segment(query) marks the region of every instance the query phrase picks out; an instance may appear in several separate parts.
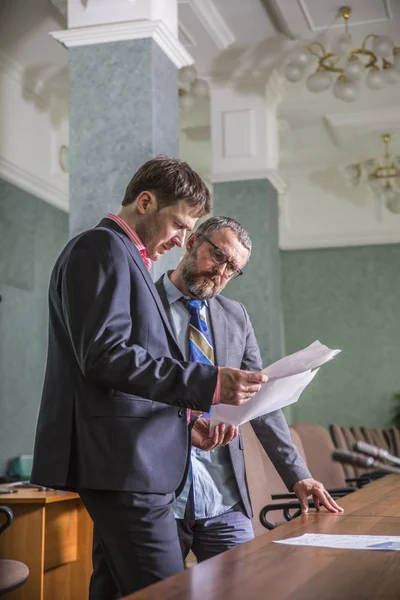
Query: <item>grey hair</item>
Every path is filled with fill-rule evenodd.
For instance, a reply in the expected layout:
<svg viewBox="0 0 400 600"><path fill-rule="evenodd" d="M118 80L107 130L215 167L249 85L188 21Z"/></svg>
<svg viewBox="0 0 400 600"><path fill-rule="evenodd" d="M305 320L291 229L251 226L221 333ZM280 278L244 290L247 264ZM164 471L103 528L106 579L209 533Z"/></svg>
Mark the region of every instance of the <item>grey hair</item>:
<svg viewBox="0 0 400 600"><path fill-rule="evenodd" d="M200 224L195 233L198 235L204 235L208 236L214 232L224 228L229 228L235 232L239 241L249 252L249 258L251 253L252 244L250 236L246 228L236 220L230 217L220 216L213 216Z"/></svg>

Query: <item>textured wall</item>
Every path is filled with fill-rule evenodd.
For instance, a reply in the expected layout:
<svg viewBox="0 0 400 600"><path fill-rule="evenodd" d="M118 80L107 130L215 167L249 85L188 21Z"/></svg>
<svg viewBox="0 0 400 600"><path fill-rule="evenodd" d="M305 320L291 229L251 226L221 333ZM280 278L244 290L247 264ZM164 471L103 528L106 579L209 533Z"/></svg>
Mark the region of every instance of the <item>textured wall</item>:
<svg viewBox="0 0 400 600"><path fill-rule="evenodd" d="M58 254L68 238L68 215L36 198L5 182L0 181L0 292L2 299L0 306L0 472L4 474L8 458L25 453L32 453L35 427L41 392L47 348L47 289L51 270Z"/></svg>
<svg viewBox="0 0 400 600"><path fill-rule="evenodd" d="M256 333L264 364L269 364L282 356L281 300L280 281L280 257L278 243L278 221L277 192L267 179L257 180L217 183L213 186L214 210L215 215L231 216L239 221L249 230L253 245L252 255L242 277L231 282L226 289L225 295L241 302L246 306L252 321Z"/></svg>
<svg viewBox="0 0 400 600"><path fill-rule="evenodd" d="M291 413L294 422L313 422L325 425L332 423L351 425L386 426L389 421L393 394L400 391L399 359L400 349L400 245L282 252L282 297L283 301L287 352L293 352L318 339L332 348L340 348L344 351L331 363L323 367L297 404L293 405Z"/></svg>
<svg viewBox="0 0 400 600"><path fill-rule="evenodd" d="M69 52L70 68L70 232L71 236L97 224L108 211L117 212L129 180L140 165L158 154L179 156L179 123L177 69L155 42L150 39L144 39L72 48ZM179 250L173 250L156 265L156 274L176 265L179 259Z"/></svg>

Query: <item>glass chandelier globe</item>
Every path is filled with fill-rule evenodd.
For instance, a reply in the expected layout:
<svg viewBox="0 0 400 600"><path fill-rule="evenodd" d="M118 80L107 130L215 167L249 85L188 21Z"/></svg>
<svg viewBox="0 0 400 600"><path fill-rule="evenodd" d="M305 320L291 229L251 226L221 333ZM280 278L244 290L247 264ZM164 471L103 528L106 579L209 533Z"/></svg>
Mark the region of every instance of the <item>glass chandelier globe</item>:
<svg viewBox="0 0 400 600"><path fill-rule="evenodd" d="M359 94L359 87L356 82L352 80L348 80L345 75L340 75L337 79L334 85L333 90L334 94L337 98L346 102L352 102L356 100Z"/></svg>
<svg viewBox="0 0 400 600"><path fill-rule="evenodd" d="M386 57L392 55L394 46L392 39L387 35L380 35L375 37L372 46L372 50L374 54L379 57Z"/></svg>
<svg viewBox="0 0 400 600"><path fill-rule="evenodd" d="M336 56L340 57L344 56L351 50L352 46L352 36L348 33L343 33L332 40L332 51Z"/></svg>
<svg viewBox="0 0 400 600"><path fill-rule="evenodd" d="M308 90L314 93L318 93L329 89L332 83L333 79L332 74L322 69L318 69L318 70L309 76L306 81L306 86Z"/></svg>

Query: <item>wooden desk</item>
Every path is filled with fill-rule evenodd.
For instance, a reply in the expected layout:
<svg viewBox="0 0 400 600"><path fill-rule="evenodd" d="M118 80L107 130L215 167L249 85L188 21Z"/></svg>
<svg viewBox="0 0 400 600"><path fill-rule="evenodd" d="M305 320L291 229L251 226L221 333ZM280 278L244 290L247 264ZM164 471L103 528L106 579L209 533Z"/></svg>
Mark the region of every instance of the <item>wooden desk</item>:
<svg viewBox="0 0 400 600"><path fill-rule="evenodd" d="M381 479L369 484L362 489L341 499L340 503L345 510L345 515L364 516L387 516L400 517L400 500L399 496L400 488L400 477L397 475L389 475Z"/></svg>
<svg viewBox="0 0 400 600"><path fill-rule="evenodd" d="M78 495L74 493L54 491L40 492L35 489L20 489L16 494L0 494L0 505L10 506L15 518L13 523L0 537L0 558L14 559L23 562L29 567L30 573L28 580L22 587L6 595L11 600L86 600L88 596L89 581L92 570L91 557L92 535L92 522Z"/></svg>
<svg viewBox="0 0 400 600"><path fill-rule="evenodd" d="M342 550L329 548L299 547L274 544L273 540L297 536L306 533L356 534L375 535L400 535L400 476L388 476L352 494L340 503L347 506L344 515L330 515L325 512L303 515L297 519L261 536L250 542L198 565L164 581L153 585L129 596L127 600L229 600L321 600L398 600L400 596L400 552ZM385 499L385 495L390 497L391 509Z"/></svg>

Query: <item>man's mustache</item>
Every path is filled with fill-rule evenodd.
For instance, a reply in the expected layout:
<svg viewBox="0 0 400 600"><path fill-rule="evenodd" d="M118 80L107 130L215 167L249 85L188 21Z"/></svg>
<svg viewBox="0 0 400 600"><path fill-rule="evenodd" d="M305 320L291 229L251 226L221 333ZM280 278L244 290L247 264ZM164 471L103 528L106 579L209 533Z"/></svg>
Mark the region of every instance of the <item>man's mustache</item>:
<svg viewBox="0 0 400 600"><path fill-rule="evenodd" d="M216 284L217 286L220 282L220 279L218 275L219 274L212 273L205 271L202 272L198 272L195 274L197 278L198 277L204 276L212 280L212 282Z"/></svg>

